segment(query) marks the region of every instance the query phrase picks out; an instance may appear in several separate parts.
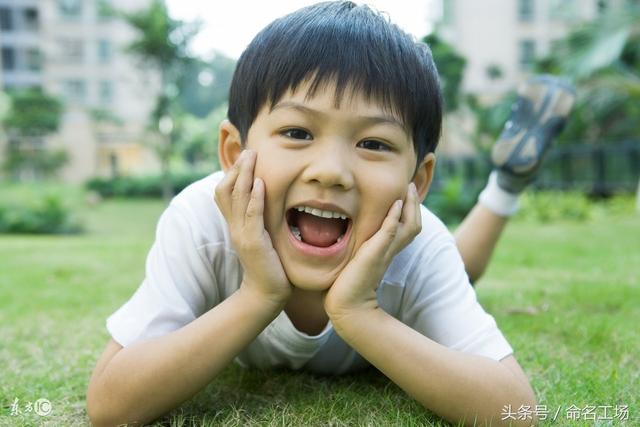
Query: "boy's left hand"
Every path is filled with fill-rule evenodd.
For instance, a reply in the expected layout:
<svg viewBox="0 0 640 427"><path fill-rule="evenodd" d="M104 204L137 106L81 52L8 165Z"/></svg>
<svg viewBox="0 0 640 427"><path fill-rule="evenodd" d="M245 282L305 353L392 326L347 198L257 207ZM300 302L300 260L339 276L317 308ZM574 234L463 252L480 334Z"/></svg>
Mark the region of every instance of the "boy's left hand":
<svg viewBox="0 0 640 427"><path fill-rule="evenodd" d="M405 200L396 200L390 209L379 230L359 248L352 260L346 265L334 283L325 294L324 305L325 310L334 323L344 316L357 311L376 309L378 306L376 290L384 274L395 255L408 245L421 230L420 202L414 184L410 183Z"/></svg>

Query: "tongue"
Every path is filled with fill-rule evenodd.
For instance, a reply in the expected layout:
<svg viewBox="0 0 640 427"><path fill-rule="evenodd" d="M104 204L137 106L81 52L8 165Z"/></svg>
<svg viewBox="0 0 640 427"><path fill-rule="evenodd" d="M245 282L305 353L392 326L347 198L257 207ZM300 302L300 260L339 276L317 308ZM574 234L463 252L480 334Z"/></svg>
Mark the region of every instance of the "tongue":
<svg viewBox="0 0 640 427"><path fill-rule="evenodd" d="M297 225L300 231L302 240L306 243L314 246L325 247L331 246L336 242L338 238L343 232L343 220L336 218L323 218L302 212L298 214Z"/></svg>

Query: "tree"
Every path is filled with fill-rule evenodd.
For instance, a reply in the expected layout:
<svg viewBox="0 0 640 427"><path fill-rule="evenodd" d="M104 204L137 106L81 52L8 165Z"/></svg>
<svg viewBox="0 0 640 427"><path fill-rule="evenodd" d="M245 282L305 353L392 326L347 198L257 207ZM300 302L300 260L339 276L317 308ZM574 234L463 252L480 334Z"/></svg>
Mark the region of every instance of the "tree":
<svg viewBox="0 0 640 427"><path fill-rule="evenodd" d="M180 131L177 143L180 152L190 168L194 170L211 169L219 169L219 162L217 156L217 151L218 125L226 116L228 107L227 103L222 103L205 118L185 114L180 121Z"/></svg>
<svg viewBox="0 0 640 427"><path fill-rule="evenodd" d="M133 12L121 12L120 14L138 33L138 38L128 45L126 50L141 60L144 66L152 68L160 75L161 89L151 116L151 129L160 130L162 142L157 149L160 158L163 180L163 196L167 200L172 196L173 190L171 186L170 159L173 152L174 129L172 116L177 117L179 107L175 101L177 93L177 84L186 66L192 59L188 53L187 48L189 41L199 32L199 24L188 24L170 17L164 0L151 0L149 7L145 9Z"/></svg>
<svg viewBox="0 0 640 427"><path fill-rule="evenodd" d="M3 168L10 175L16 177L27 175L34 177L49 177L55 175L59 169L68 162L68 154L63 150L50 150L45 147L44 138L48 135L57 131L60 125L63 109L62 103L56 98L41 91L41 90L16 91L10 94L10 107L3 120L3 125L6 129L8 138L7 150Z"/></svg>
<svg viewBox="0 0 640 427"><path fill-rule="evenodd" d="M562 140L598 144L632 138L640 138L640 87L640 6L626 2L611 8L596 20L577 27L555 45L551 55L540 62L539 67L541 71L564 75L574 80L578 88L579 98L572 119L564 133Z"/></svg>
<svg viewBox="0 0 640 427"><path fill-rule="evenodd" d="M205 117L227 101L230 85L235 67L236 61L222 54L217 54L208 61L197 59L190 61L178 83L179 92L178 101L182 109L189 113L201 118Z"/></svg>
<svg viewBox="0 0 640 427"><path fill-rule="evenodd" d="M444 100L445 110L449 112L457 109L460 102L461 83L464 75L464 71L466 64L465 58L461 56L449 45L442 40L435 34L431 34L423 38L423 42L429 45L432 53L433 58L439 72Z"/></svg>
<svg viewBox="0 0 640 427"><path fill-rule="evenodd" d="M580 95L575 111L562 139L596 144L624 140L640 140L640 58L640 5L636 2L625 2L612 7L596 21L578 27L556 45L551 56L540 63L541 70L565 74L573 78L578 86ZM637 205L640 212L640 180L638 181Z"/></svg>

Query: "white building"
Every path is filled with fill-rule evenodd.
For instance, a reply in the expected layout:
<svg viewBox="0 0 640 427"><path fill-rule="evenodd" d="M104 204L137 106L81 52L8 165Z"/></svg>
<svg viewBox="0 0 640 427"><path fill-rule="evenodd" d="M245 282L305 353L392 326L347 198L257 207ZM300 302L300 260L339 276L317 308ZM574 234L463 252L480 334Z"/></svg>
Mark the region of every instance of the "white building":
<svg viewBox="0 0 640 427"><path fill-rule="evenodd" d="M467 61L463 85L464 92L494 97L512 89L530 74L531 65L534 59L544 57L549 53L554 41L564 37L570 29L581 22L592 20L608 9L629 0L446 0L442 0L442 19L438 26L438 34L458 51Z"/></svg>
<svg viewBox="0 0 640 427"><path fill-rule="evenodd" d="M462 86L463 93L476 95L481 101L492 103L530 76L533 61L547 56L556 40L563 38L575 26L582 22L592 20L611 7L619 7L629 0L441 0L441 19L436 25L436 33L467 60ZM469 141L475 125L475 117L468 111L462 110L447 115L444 126L441 153L452 155L474 155L475 149Z"/></svg>
<svg viewBox="0 0 640 427"><path fill-rule="evenodd" d="M62 171L63 180L74 182L81 182L92 176L119 173L139 173L155 171L158 167L156 157L148 146L143 144L145 130L160 86L158 76L151 71L141 72L133 58L124 53L124 49L136 35L125 22L108 13L110 7L120 10L134 10L148 5L148 0L0 0L0 45L2 50L0 84L4 90L38 87L63 99L65 103L65 112L60 131L46 140L45 147L50 148L63 148L69 153L71 162ZM97 120L98 116L111 116L113 121Z"/></svg>

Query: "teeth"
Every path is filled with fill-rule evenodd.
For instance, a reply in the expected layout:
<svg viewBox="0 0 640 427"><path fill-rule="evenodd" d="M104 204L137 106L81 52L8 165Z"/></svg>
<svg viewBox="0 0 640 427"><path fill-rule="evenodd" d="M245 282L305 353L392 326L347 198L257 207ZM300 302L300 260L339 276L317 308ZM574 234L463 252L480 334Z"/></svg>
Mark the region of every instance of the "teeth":
<svg viewBox="0 0 640 427"><path fill-rule="evenodd" d="M343 239L344 235L342 235L338 237L336 243L341 241Z"/></svg>
<svg viewBox="0 0 640 427"><path fill-rule="evenodd" d="M302 241L301 236L301 234L299 228L295 226L290 226L292 233L296 238L297 240Z"/></svg>
<svg viewBox="0 0 640 427"><path fill-rule="evenodd" d="M348 216L335 212L322 210L305 206L299 206L299 207L294 208L300 212L303 212L311 214L315 216L327 218L340 218L346 220Z"/></svg>

